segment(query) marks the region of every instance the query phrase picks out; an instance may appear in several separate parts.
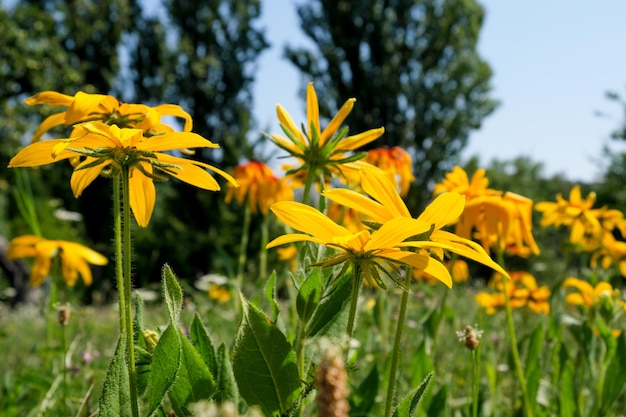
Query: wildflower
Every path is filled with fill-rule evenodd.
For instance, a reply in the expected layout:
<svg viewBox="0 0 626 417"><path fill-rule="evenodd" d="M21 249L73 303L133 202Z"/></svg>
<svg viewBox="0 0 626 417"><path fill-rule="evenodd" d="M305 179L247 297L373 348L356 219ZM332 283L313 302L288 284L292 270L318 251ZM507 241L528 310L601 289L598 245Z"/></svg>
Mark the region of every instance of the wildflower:
<svg viewBox="0 0 626 417"><path fill-rule="evenodd" d="M230 203L234 195L238 203L242 204L247 196L252 213L256 213L258 209L264 215L268 214L270 205L277 201L288 200L293 200L293 189L287 185L284 179L277 178L270 167L263 163L258 161L251 161L244 164L240 164L234 169L233 176L239 186L237 187L229 183L228 190L225 199L225 203Z"/></svg>
<svg viewBox="0 0 626 417"><path fill-rule="evenodd" d="M231 294L227 286L223 285L220 285L216 283L211 283L208 290L209 297L217 302L222 303L229 301L231 298Z"/></svg>
<svg viewBox="0 0 626 417"><path fill-rule="evenodd" d="M482 330L478 330L469 325L467 325L463 330L455 332L460 342L463 342L467 349L472 351L476 349L482 336L483 332Z"/></svg>
<svg viewBox="0 0 626 417"><path fill-rule="evenodd" d="M282 222L294 229L305 233L287 234L279 237L268 243L266 247L270 248L284 244L300 241L309 241L335 249L342 253L323 263L325 267L350 262L363 274L362 276L368 283L386 288L380 277L381 272L395 278L389 274L387 268L399 265L410 265L418 269L432 270L433 274L439 278L438 270L433 268L428 256L400 249L407 238L427 232L430 225L405 218L392 219L373 232L364 230L354 233L343 226L339 225L317 210L307 205L296 202L282 201L272 205L271 210ZM445 282L449 287L452 282Z"/></svg>
<svg viewBox="0 0 626 417"><path fill-rule="evenodd" d="M547 286L538 286L535 277L531 274L525 271L514 271L509 273L511 280L507 285L507 289L511 308L520 308L525 306L535 313L548 315L550 312L549 298L551 293ZM496 288L498 292L493 293L485 292L478 293L475 298L476 302L482 307L486 309L487 314L493 314L497 311L505 307L506 300L501 275L495 275L490 282L490 286Z"/></svg>
<svg viewBox="0 0 626 417"><path fill-rule="evenodd" d="M616 239L611 232L604 232L602 240L602 244L600 248L592 253L590 263L591 267L594 268L598 266L598 263L604 270L609 268L614 264L616 264L622 276L626 277L626 242L622 241Z"/></svg>
<svg viewBox="0 0 626 417"><path fill-rule="evenodd" d="M122 103L113 96L98 94L90 94L80 91L73 96L67 95L52 91L46 91L24 100L27 105L44 104L67 107L66 111L49 116L40 125L34 135L32 141L36 143L46 131L56 126L63 125L69 126L84 122L98 121L110 125L114 124L122 128L133 128L142 129L146 136L151 136L174 132L172 127L161 122L161 118L165 116L172 116L182 118L185 122L183 130L187 132L192 130L192 117L178 105L164 104L155 107L151 107L141 104Z"/></svg>
<svg viewBox="0 0 626 417"><path fill-rule="evenodd" d="M150 353L154 353L155 348L158 343L160 336L156 331L148 329L147 329L143 331L143 338L147 348Z"/></svg>
<svg viewBox="0 0 626 417"><path fill-rule="evenodd" d="M473 174L471 182L465 170L458 166L455 166L450 173L445 174L445 178L442 182L435 185L434 191L433 195L437 195L443 192L456 192L465 196L468 201L476 197L501 194L496 190L487 188L489 182L485 175L485 169L480 168Z"/></svg>
<svg viewBox="0 0 626 417"><path fill-rule="evenodd" d="M603 233L603 227L597 216L597 212L592 210L596 197L595 191L590 193L583 201L581 194L580 186L576 185L570 190L569 199L565 200L559 192L556 197L557 202L541 202L536 204L536 210L542 213L541 226L546 227L552 225L557 227L562 226L566 226L570 228L570 242L581 246L588 249L593 249L597 247L601 241Z"/></svg>
<svg viewBox="0 0 626 417"><path fill-rule="evenodd" d="M330 177L334 174L342 174L342 165L356 161L364 157L366 153L360 153L349 156L345 156L347 152L351 152L381 136L384 132L384 128L372 129L356 135L346 136L347 128L340 130L342 124L352 109L356 100L352 98L347 100L327 126L322 130L320 125L318 99L312 82L307 85L307 127L302 131L298 128L289 114L281 105L277 105L277 116L281 126L287 138L274 134L269 137L274 143L294 157L300 164L289 171L289 174L311 171L312 178Z"/></svg>
<svg viewBox="0 0 626 417"><path fill-rule="evenodd" d="M368 152L363 161L371 164L383 170L391 181L397 184L399 193L403 197L407 195L411 184L415 179L412 172L412 161L411 157L406 151L401 148L396 146L391 148L387 147L373 149Z"/></svg>
<svg viewBox="0 0 626 417"><path fill-rule="evenodd" d="M150 221L156 198L154 180L166 180L170 175L199 188L214 191L220 190L219 184L206 169L216 172L233 184L237 183L230 175L210 165L197 161L176 157L162 152L182 147L191 148L199 147L218 148L219 146L194 133L188 132L177 132L146 138L141 129L120 128L115 125L110 126L99 122L80 124L83 135L70 141L63 139L50 140L34 143L21 150L9 163L9 167L30 167L44 165L79 156L87 157L74 170L70 182L73 193L77 198L100 174L113 172L118 173L127 168L130 188L130 207L139 226L146 227Z"/></svg>
<svg viewBox="0 0 626 417"><path fill-rule="evenodd" d="M449 271L441 262L444 250L455 253L481 263L497 271L506 274L504 270L490 258L483 248L474 242L441 229L445 226L454 223L462 214L465 198L458 193L450 192L439 195L424 211L417 219L413 219L408 209L398 193L393 183L386 177L382 171L374 167L361 169L361 186L369 197L347 189L334 189L325 191L323 195L333 201L356 210L374 223L383 224L392 219L402 218L415 221L419 224L428 224L429 233L419 239L405 242L403 246L432 251L434 256L429 255L429 270L436 271L435 276L450 287L452 282Z"/></svg>
<svg viewBox="0 0 626 417"><path fill-rule="evenodd" d="M106 265L108 261L103 255L78 243L60 240L48 240L32 235L24 235L11 240L7 254L7 259L27 258L31 257L35 258L35 263L31 269L30 284L35 287L41 285L50 272L52 259L58 256L61 261L62 272L65 282L70 286L75 285L79 274L86 286L92 284L92 274L89 264L98 265Z"/></svg>
<svg viewBox="0 0 626 417"><path fill-rule="evenodd" d="M566 303L573 305L578 305L588 309L599 307L604 303L615 304L621 306L622 308L626 306L624 302L619 299L619 291L614 289L608 282L599 282L596 286L592 286L589 282L572 277L568 277L563 284L563 288L575 288L578 292L570 292L566 297Z"/></svg>

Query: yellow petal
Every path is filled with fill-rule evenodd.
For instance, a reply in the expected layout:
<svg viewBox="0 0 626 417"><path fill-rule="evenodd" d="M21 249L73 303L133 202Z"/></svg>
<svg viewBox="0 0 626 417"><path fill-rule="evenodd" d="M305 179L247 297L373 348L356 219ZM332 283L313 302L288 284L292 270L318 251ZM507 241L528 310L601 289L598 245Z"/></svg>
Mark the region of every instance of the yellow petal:
<svg viewBox="0 0 626 417"><path fill-rule="evenodd" d="M73 101L66 111L66 124L73 124L83 120L83 118L91 113L99 112L99 104L108 97L112 98L113 97L100 94L90 94L80 91L76 93ZM113 98L116 103L117 100Z"/></svg>
<svg viewBox="0 0 626 417"><path fill-rule="evenodd" d="M39 126L33 136L30 142L36 142L40 139L43 134L52 128L61 125L65 123L66 112L62 112L60 113L54 114L46 118Z"/></svg>
<svg viewBox="0 0 626 417"><path fill-rule="evenodd" d="M452 279L447 267L440 262L429 256L427 267L422 270L427 273L431 275L439 280L443 283L449 288L453 287L452 286Z"/></svg>
<svg viewBox="0 0 626 417"><path fill-rule="evenodd" d="M59 144L64 142L63 138L54 140L49 140L33 143L27 146L17 153L10 161L8 166L9 168L20 167L32 167L44 165L56 162L70 157L76 155L75 153L63 155L57 155L56 159L53 156L53 149Z"/></svg>
<svg viewBox="0 0 626 417"><path fill-rule="evenodd" d="M297 242L304 241L308 241L320 244L324 244L325 242L311 236L302 234L287 234L278 237L270 242L266 246L266 250L280 245Z"/></svg>
<svg viewBox="0 0 626 417"><path fill-rule="evenodd" d="M430 204L426 208L422 214L418 218L426 223L435 225L435 229L439 229L445 226L456 222L463 212L465 201L465 197L455 192L448 192L441 194Z"/></svg>
<svg viewBox="0 0 626 417"><path fill-rule="evenodd" d="M323 192L323 196L343 206L354 209L365 216L368 219L378 223L383 223L389 218L388 214L388 210L379 203L363 195L351 190L345 189L331 189Z"/></svg>
<svg viewBox="0 0 626 417"><path fill-rule="evenodd" d="M313 134L311 130L311 125L316 130L318 135L320 135L319 110L319 106L317 97L312 81L307 86L307 124L306 128L309 133L309 138L313 138Z"/></svg>
<svg viewBox="0 0 626 417"><path fill-rule="evenodd" d="M11 240L7 252L7 258L10 260L21 258L31 257L35 257L37 254L35 247L36 243L42 239L34 235L24 235L15 238Z"/></svg>
<svg viewBox="0 0 626 417"><path fill-rule="evenodd" d="M279 146L288 150L292 153L297 154L302 154L302 150L297 146L290 140L279 135L273 134L269 137L273 142Z"/></svg>
<svg viewBox="0 0 626 417"><path fill-rule="evenodd" d="M333 118L323 131L320 136L320 145L322 145L337 132L346 118L352 110L354 106L356 99L354 98L349 98L343 105L337 114Z"/></svg>
<svg viewBox="0 0 626 417"><path fill-rule="evenodd" d="M63 94L53 91L45 91L35 94L35 95L24 100L25 104L29 105L44 104L48 104L54 106L68 106L72 104L74 97Z"/></svg>
<svg viewBox="0 0 626 417"><path fill-rule="evenodd" d="M277 116L280 124L286 129L298 140L303 144L305 144L302 132L297 127L293 120L287 111L279 104L276 106Z"/></svg>
<svg viewBox="0 0 626 417"><path fill-rule="evenodd" d="M196 187L212 191L216 191L220 190L220 186L210 173L195 165L192 161L165 154L157 153L156 155L158 160L164 162L177 165L181 167L180 169L172 169L171 175L178 179Z"/></svg>
<svg viewBox="0 0 626 417"><path fill-rule="evenodd" d="M317 210L311 207L301 203L289 201L275 202L271 207L272 211L282 222L296 230L307 233L326 243L332 241L334 237L341 236L352 235L352 233L346 228L337 224Z"/></svg>
<svg viewBox="0 0 626 417"><path fill-rule="evenodd" d="M383 258L387 258L397 260L405 263L411 266L416 269L421 270L425 269L427 266L429 261L429 257L427 255L411 252L399 250L394 250L392 251L383 251L379 256Z"/></svg>
<svg viewBox="0 0 626 417"><path fill-rule="evenodd" d="M371 239L365 246L366 251L391 248L399 246L401 243L410 237L424 233L430 229L430 225L411 218L394 218L384 223L379 229L372 233Z"/></svg>
<svg viewBox="0 0 626 417"><path fill-rule="evenodd" d="M395 185L388 178L382 170L374 167L363 167L361 170L361 183L363 190L373 198L382 204L389 214L378 220L382 222L392 217L412 217L406 205L398 193Z"/></svg>
<svg viewBox="0 0 626 417"><path fill-rule="evenodd" d="M150 137L143 140L137 144L137 149L157 152L184 148L195 148L199 147L210 148L219 148L219 145L215 144L199 135L195 133L187 132L174 132L168 134Z"/></svg>
<svg viewBox="0 0 626 417"><path fill-rule="evenodd" d="M379 138L384 132L384 128L382 127L376 129L372 129L362 133L353 136L349 136L340 141L340 142L335 149L336 152L342 152L354 150Z"/></svg>
<svg viewBox="0 0 626 417"><path fill-rule="evenodd" d="M151 218L156 198L156 193L153 181L142 173L137 169L133 169L130 174L129 184L130 198L130 205L133 213L138 225L141 227L147 227ZM144 163L143 166L146 171L151 172L151 167L147 164Z"/></svg>
<svg viewBox="0 0 626 417"><path fill-rule="evenodd" d="M89 186L100 174L105 167L111 165L112 161L108 160L101 164L91 168L76 170L75 168L70 180L71 189L75 197L79 197L87 186ZM77 168L93 162L96 158L86 158Z"/></svg>
<svg viewBox="0 0 626 417"><path fill-rule="evenodd" d="M153 108L162 116L172 116L184 119L185 121L183 130L186 132L192 131L193 124L191 115L187 112L179 105L167 104L162 104Z"/></svg>

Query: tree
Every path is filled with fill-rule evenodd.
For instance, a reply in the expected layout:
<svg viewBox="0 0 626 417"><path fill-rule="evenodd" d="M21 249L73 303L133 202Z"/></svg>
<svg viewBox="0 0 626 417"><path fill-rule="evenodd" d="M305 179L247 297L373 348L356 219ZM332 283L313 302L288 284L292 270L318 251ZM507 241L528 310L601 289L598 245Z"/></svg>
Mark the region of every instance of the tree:
<svg viewBox="0 0 626 417"><path fill-rule="evenodd" d="M317 0L301 4L298 8L302 29L315 43L317 51L286 47L286 56L303 74L304 78L312 80L321 99L322 113L329 114L348 97L357 97L357 104L347 123L353 131L361 131L383 125L386 130L385 135L368 147L401 146L412 154L417 185L408 198L412 205L423 205L430 196L429 188L455 161L466 144L471 130L479 128L482 120L494 110L496 103L489 98L491 69L478 55L476 46L484 15L482 7L474 0L376 0L365 2L341 0Z"/></svg>

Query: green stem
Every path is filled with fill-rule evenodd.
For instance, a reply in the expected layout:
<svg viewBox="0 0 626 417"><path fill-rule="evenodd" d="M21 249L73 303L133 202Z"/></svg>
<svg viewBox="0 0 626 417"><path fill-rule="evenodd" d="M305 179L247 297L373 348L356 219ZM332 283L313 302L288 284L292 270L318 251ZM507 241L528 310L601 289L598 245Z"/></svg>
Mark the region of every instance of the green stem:
<svg viewBox="0 0 626 417"><path fill-rule="evenodd" d="M533 413L527 387L526 379L524 373L517 345L513 318L508 291L507 283L507 279L503 277L502 282L505 301L505 306L507 326L512 356L518 380L522 393L524 413L525 417L532 417ZM498 262L504 269L504 260L502 251L497 251Z"/></svg>
<svg viewBox="0 0 626 417"><path fill-rule="evenodd" d="M236 281L238 286L238 290L241 291L243 290L244 275L244 271L247 258L247 248L249 240L249 232L251 220L251 209L247 199L244 210L244 218L241 238L240 243L240 251L238 259L238 263Z"/></svg>
<svg viewBox="0 0 626 417"><path fill-rule="evenodd" d="M131 291L131 231L129 177L129 171L128 167L122 167L122 187L123 229L122 244L123 278L124 282L123 295L125 307L125 324L127 339L126 352L127 356L130 386L131 408L133 417L139 417L138 404L137 374L136 370L134 350L134 336L132 314Z"/></svg>
<svg viewBox="0 0 626 417"><path fill-rule="evenodd" d="M119 174L113 177L113 205L114 227L115 261L115 265L119 304L120 328L120 335L124 335L126 332L126 305L125 298L123 265L122 260L122 225L120 187L121 189L120 178Z"/></svg>
<svg viewBox="0 0 626 417"><path fill-rule="evenodd" d="M262 222L261 229L261 244L260 251L259 268L260 278L265 279L267 278L267 250L265 247L269 241L269 216L265 215Z"/></svg>
<svg viewBox="0 0 626 417"><path fill-rule="evenodd" d="M471 352L472 356L472 417L478 417L478 407L480 383L480 344Z"/></svg>
<svg viewBox="0 0 626 417"><path fill-rule="evenodd" d="M385 409L385 417L390 417L392 413L392 409L395 392L396 376L402 338L402 334L405 322L408 302L408 290L403 290L401 299L399 315L398 316L396 331L392 353L392 358L390 368L390 374L388 384L387 395ZM405 280L404 284L406 288L409 288L412 280L412 267L407 267L405 274Z"/></svg>
<svg viewBox="0 0 626 417"><path fill-rule="evenodd" d="M303 201L301 201L305 204L308 204L311 188L314 182L315 178L315 174L316 168L313 166L309 166L309 168L307 171L307 175L304 189L303 194Z"/></svg>
<svg viewBox="0 0 626 417"><path fill-rule="evenodd" d="M361 267L360 263L356 262L353 265L354 272L354 276L352 282L352 288L351 293L349 314L348 319L347 328L346 332L349 338L352 338L353 331L356 318L356 312L358 304L358 300L362 279L362 274Z"/></svg>

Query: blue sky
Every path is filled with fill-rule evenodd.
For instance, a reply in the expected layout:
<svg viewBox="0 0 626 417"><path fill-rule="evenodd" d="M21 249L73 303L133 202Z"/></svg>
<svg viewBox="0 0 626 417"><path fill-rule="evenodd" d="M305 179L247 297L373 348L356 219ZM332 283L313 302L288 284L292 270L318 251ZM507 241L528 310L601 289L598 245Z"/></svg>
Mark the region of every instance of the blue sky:
<svg viewBox="0 0 626 417"><path fill-rule="evenodd" d="M486 15L478 50L493 69L493 97L501 102L501 106L485 120L481 129L472 134L463 156L479 155L484 166L493 158L508 160L523 154L545 164L544 174L564 173L570 180L589 181L598 179L602 171L601 159L603 146L607 144L620 151L626 150L626 145L609 140L609 135L619 124L624 116L623 109L605 98L605 92L611 90L626 95L626 27L626 0L575 1L567 0L526 0L522 1L482 0ZM294 0L263 0L263 15L260 23L273 47L261 55L255 87L255 115L262 130L274 133L280 131L275 116L275 105L279 103L286 107L299 124L304 118L303 99L299 94L302 81L296 69L282 57L282 47L287 44L294 46L311 45L300 31ZM597 111L608 113L609 117L597 117Z"/></svg>

